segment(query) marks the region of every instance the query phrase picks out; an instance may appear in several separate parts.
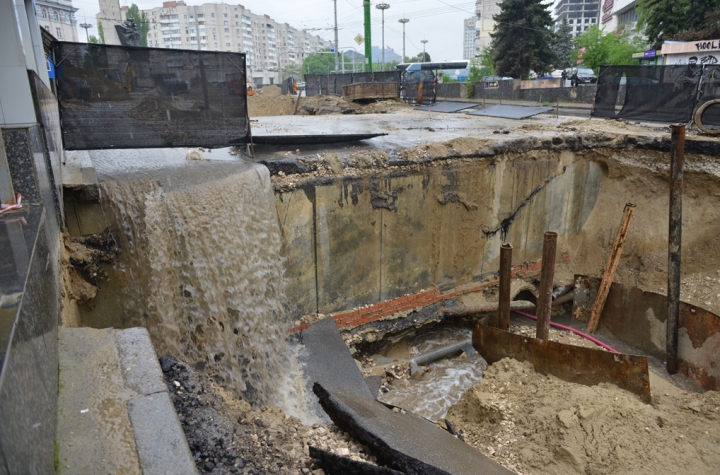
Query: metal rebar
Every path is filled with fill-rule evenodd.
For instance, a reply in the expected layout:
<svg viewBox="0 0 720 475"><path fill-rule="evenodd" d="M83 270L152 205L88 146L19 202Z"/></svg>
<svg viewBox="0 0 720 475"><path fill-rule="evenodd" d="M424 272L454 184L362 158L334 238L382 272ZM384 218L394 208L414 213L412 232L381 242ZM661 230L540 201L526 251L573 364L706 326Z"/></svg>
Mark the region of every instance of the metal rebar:
<svg viewBox="0 0 720 475"><path fill-rule="evenodd" d="M512 246L508 243L501 245L500 255L499 298L498 310L499 328L505 331L509 331L510 319L511 282L511 274Z"/></svg>
<svg viewBox="0 0 720 475"><path fill-rule="evenodd" d="M547 340L549 336L554 273L556 251L557 239L557 233L547 231L544 236L540 288L540 293L537 308L537 317L536 338L543 340Z"/></svg>
<svg viewBox="0 0 720 475"><path fill-rule="evenodd" d="M670 374L675 374L677 370L678 329L680 294L681 258L682 212L682 191L685 133L685 124L675 124L671 126L672 131L671 138L670 189L669 222L667 311L667 336L666 340L667 370Z"/></svg>
<svg viewBox="0 0 720 475"><path fill-rule="evenodd" d="M623 219L617 233L616 238L607 262L605 271L594 303L592 308L591 315L587 325L587 332L594 333L596 330L617 268L628 233L635 207L633 203L626 203L624 211Z"/></svg>

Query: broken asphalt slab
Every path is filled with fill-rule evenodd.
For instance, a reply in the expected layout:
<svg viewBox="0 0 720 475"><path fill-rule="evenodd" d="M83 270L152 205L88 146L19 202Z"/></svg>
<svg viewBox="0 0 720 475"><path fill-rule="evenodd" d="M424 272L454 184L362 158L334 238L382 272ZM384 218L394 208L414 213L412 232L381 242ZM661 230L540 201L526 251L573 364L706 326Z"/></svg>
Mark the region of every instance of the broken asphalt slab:
<svg viewBox="0 0 720 475"><path fill-rule="evenodd" d="M377 393L373 394L359 369L355 360L351 355L334 321L330 316L298 333L298 340L304 347L299 354L309 394L310 394L314 383L336 387L342 387L351 392L367 398L374 399ZM310 404L314 412L321 418L327 419L315 398L311 398Z"/></svg>
<svg viewBox="0 0 720 475"><path fill-rule="evenodd" d="M399 472L395 470L355 460L310 446L309 449L310 457L314 459L318 465L327 473L351 475L404 475L403 472Z"/></svg>
<svg viewBox="0 0 720 475"><path fill-rule="evenodd" d="M509 475L513 473L445 431L415 415L397 413L374 400L343 389L334 388L315 383L313 390L318 397L323 408L335 424L343 430L352 434L371 448L374 454L382 464L410 475Z"/></svg>

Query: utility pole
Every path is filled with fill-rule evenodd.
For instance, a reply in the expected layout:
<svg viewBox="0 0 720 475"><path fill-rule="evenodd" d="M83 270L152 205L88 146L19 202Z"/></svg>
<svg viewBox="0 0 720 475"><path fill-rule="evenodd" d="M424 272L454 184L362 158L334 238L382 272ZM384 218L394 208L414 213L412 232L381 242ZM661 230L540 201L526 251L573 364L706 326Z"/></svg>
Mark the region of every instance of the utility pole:
<svg viewBox="0 0 720 475"><path fill-rule="evenodd" d="M401 18L403 19L398 20L403 26L403 58L402 62L405 62L406 53L405 42L405 24L409 22L410 20L406 18Z"/></svg>
<svg viewBox="0 0 720 475"><path fill-rule="evenodd" d="M385 64L385 54L384 31L384 12L385 10L390 8L390 5L386 3L381 3L376 5L376 8L381 10L382 14L382 69L384 72Z"/></svg>
<svg viewBox="0 0 720 475"><path fill-rule="evenodd" d="M423 55L422 62L426 62L426 43L428 43L428 40L424 39L420 42L423 43Z"/></svg>
<svg viewBox="0 0 720 475"><path fill-rule="evenodd" d="M337 0L334 0L334 14L335 24L334 28L335 48L335 69L336 75L338 70L339 56L338 30L337 15Z"/></svg>
<svg viewBox="0 0 720 475"><path fill-rule="evenodd" d="M86 40L89 44L89 39L88 30L90 27L91 29L93 25L88 23L83 23L78 26L86 30Z"/></svg>
<svg viewBox="0 0 720 475"><path fill-rule="evenodd" d="M365 53L366 61L365 70L372 73L372 50L371 29L370 0L363 0L364 13L365 45Z"/></svg>

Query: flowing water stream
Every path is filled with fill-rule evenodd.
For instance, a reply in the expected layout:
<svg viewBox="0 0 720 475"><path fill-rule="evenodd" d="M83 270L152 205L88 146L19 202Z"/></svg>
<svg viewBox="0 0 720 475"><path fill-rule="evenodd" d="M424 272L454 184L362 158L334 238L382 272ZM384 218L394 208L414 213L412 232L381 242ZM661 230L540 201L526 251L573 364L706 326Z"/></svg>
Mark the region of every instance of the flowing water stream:
<svg viewBox="0 0 720 475"><path fill-rule="evenodd" d="M122 228L113 230L121 254L116 265L124 295L123 326L141 325L147 327L158 354L172 354L202 370L255 406L275 404L287 413L308 421L310 417L295 351L286 340L285 282L280 254L281 239L268 169L260 166L242 163L184 163L174 167L136 171L105 178L102 187L104 212Z"/></svg>

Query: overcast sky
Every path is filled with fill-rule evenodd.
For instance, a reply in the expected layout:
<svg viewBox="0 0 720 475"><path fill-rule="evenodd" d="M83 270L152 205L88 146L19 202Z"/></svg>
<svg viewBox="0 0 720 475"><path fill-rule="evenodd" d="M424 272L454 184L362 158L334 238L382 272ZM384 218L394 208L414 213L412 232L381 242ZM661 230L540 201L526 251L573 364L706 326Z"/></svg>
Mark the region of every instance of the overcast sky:
<svg viewBox="0 0 720 475"><path fill-rule="evenodd" d="M397 21L404 16L410 20L406 25L406 54L412 57L423 50L422 40L427 38L426 50L433 60L451 60L462 59L463 49L463 20L474 16L475 1L449 0L385 0L391 7L385 11L385 45L393 48L397 54L402 54L402 24ZM317 29L314 33L328 40L334 40L334 0L245 0L238 2L223 2L229 5L241 4L256 14L266 14L279 22L285 22L298 29ZM337 0L339 39L340 47L354 47L364 55L364 45L357 45L353 39L360 33L364 36L362 0ZM95 34L96 21L95 16L99 11L98 0L73 0L73 6L80 9L76 14L78 24L86 22L94 25L89 34ZM382 46L381 11L374 6L384 0L372 0L372 42L374 46ZM129 6L135 2L142 10L162 6L162 0L120 0L120 6ZM186 0L187 5L198 5L209 2ZM85 29L79 29L79 38L85 42Z"/></svg>

